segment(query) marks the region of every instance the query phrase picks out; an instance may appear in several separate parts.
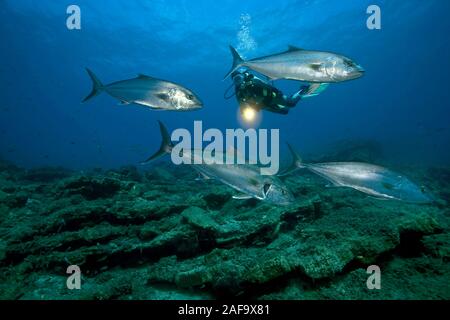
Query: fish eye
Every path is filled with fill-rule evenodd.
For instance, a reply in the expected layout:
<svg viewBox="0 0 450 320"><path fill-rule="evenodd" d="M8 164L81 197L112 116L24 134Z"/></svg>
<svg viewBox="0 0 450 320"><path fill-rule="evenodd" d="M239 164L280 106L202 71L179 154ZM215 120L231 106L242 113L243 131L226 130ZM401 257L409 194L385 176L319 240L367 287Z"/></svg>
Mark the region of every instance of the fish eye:
<svg viewBox="0 0 450 320"><path fill-rule="evenodd" d="M189 100L193 100L194 98L195 97L191 94L188 94L187 97Z"/></svg>
<svg viewBox="0 0 450 320"><path fill-rule="evenodd" d="M355 65L353 61L346 59L344 59L344 64L349 67L355 67Z"/></svg>

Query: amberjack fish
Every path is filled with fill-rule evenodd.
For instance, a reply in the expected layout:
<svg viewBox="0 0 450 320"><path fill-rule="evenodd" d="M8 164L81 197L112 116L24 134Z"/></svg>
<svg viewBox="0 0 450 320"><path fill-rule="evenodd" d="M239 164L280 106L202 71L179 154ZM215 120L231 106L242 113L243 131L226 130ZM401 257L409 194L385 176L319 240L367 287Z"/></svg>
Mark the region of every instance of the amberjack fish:
<svg viewBox="0 0 450 320"><path fill-rule="evenodd" d="M186 163L191 163L194 169L207 179L215 179L237 190L240 194L232 197L236 199L247 199L254 198L278 205L289 205L295 200L291 193L281 180L274 175L260 175L260 169L257 165L249 164L240 164L236 163L230 164L225 162L221 163L215 163L210 159L205 159L205 155L202 150L193 149L183 151L181 156L186 159ZM162 142L158 151L142 163L145 164L166 154L170 154L174 146L171 141L169 133L162 122L158 121L162 138ZM219 155L215 153L215 158L219 157L226 158L225 154Z"/></svg>
<svg viewBox="0 0 450 320"><path fill-rule="evenodd" d="M339 162L319 163L309 164L303 163L300 157L295 151L289 143L288 146L293 156L293 162L289 168L279 175L282 176L302 168L305 168L331 182L333 186L340 187L348 187L370 195L376 198L383 199L399 200L412 203L428 203L433 201L432 197L426 193L424 189L415 184L403 175L380 166L366 163L356 162Z"/></svg>
<svg viewBox="0 0 450 320"><path fill-rule="evenodd" d="M237 69L241 67L247 67L264 75L273 80L280 79L288 79L316 83L329 83L340 82L355 79L361 77L364 73L364 69L349 58L342 55L329 52L306 50L291 46L284 52L253 59L245 61L231 45L230 48L233 58L233 64L231 69L224 78L226 78Z"/></svg>
<svg viewBox="0 0 450 320"><path fill-rule="evenodd" d="M202 108L203 104L196 94L192 91L176 83L155 78L146 75L140 74L135 78L126 80L118 81L104 86L101 82L91 70L86 69L93 83L93 87L91 93L81 102L85 102L96 96L102 92L106 92L111 96L119 100L123 104L136 104L159 110L188 111Z"/></svg>

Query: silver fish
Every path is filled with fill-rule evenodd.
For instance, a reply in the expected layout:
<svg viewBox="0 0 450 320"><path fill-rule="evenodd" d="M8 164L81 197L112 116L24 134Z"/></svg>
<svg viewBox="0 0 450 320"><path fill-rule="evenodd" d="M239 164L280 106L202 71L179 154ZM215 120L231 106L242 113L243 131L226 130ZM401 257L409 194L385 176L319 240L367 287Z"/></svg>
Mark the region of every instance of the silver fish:
<svg viewBox="0 0 450 320"><path fill-rule="evenodd" d="M226 78L237 69L241 67L247 67L264 75L273 80L280 79L285 79L296 80L315 83L329 83L340 82L355 79L361 77L364 73L364 69L359 65L350 59L344 56L328 52L306 50L290 46L287 51L259 58L248 60L244 60L234 48L230 46L230 49L233 56L233 64L231 69L225 77Z"/></svg>
<svg viewBox="0 0 450 320"><path fill-rule="evenodd" d="M412 203L428 203L433 201L432 197L426 193L423 189L412 182L406 177L400 174L380 166L366 163L354 162L338 162L307 164L303 163L299 155L293 149L289 144L289 148L294 158L293 163L288 170L279 175L285 175L301 168L305 168L331 182L334 186L341 187L349 187L359 191L381 199L399 200Z"/></svg>
<svg viewBox="0 0 450 320"><path fill-rule="evenodd" d="M135 79L124 80L112 83L104 86L91 70L86 69L93 83L93 87L92 92L82 101L85 102L104 91L113 97L121 101L122 104L135 104L161 110L188 111L201 108L203 104L196 94L190 90L178 84L144 75L140 74Z"/></svg>
<svg viewBox="0 0 450 320"><path fill-rule="evenodd" d="M280 179L274 176L261 175L259 166L247 164L222 164L212 163L211 159L205 159L202 150L195 150L184 151L182 157L192 163L193 168L205 178L209 179L214 178L240 192L242 194L232 197L236 199L245 199L254 198L278 205L290 205L295 199ZM158 120L162 137L162 141L160 149L153 155L143 162L143 164L147 163L166 154L171 153L173 146L167 128ZM205 160L200 164L195 164L195 159L201 159ZM220 155L216 153L216 157L222 156L225 160L225 154Z"/></svg>

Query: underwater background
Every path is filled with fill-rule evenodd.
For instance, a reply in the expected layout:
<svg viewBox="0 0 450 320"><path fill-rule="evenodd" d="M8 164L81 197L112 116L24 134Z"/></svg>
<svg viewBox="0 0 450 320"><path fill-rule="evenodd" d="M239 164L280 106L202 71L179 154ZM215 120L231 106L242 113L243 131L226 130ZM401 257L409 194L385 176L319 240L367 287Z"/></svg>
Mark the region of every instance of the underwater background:
<svg viewBox="0 0 450 320"><path fill-rule="evenodd" d="M3 0L0 5L0 32L3 44L0 54L0 299L210 299L233 296L261 299L449 299L450 207L450 118L448 80L450 69L449 15L450 1L378 1L373 0L249 1L59 1ZM196 175L189 168L171 165L169 158L144 167L138 164L160 147L159 119L170 129L180 128L192 129L194 120L203 120L203 128L240 128L237 100L223 97L232 80L222 81L231 64L230 43L247 59L285 50L289 45L344 54L361 64L366 71L361 79L332 85L318 96L301 102L287 116L263 112L259 128L280 128L281 142L288 141L309 161L362 161L382 165L402 173L431 192L437 200L429 206L374 199L350 189L325 188L323 179L304 172L283 179L297 198L294 206L287 209L252 200L232 200L233 189L215 182L195 181ZM136 105L123 106L105 93L81 105L92 85L84 67L90 68L105 83L131 78L141 73L183 84L199 95L205 105L201 110L180 113L155 111ZM66 289L66 267L72 264L79 265L83 273L82 290ZM73 3L81 7L81 30L66 29L66 8ZM382 290L368 290L366 267L372 264L381 266ZM366 8L373 4L381 7L382 30L368 30ZM299 82L281 80L275 84L288 94L298 90ZM281 155L288 160L288 149L281 143Z"/></svg>

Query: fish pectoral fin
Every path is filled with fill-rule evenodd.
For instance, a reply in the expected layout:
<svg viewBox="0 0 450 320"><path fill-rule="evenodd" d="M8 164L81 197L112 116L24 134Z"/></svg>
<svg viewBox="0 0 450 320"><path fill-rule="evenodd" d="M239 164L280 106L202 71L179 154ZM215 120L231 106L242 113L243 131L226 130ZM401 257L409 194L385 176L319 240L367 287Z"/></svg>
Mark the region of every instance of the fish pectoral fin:
<svg viewBox="0 0 450 320"><path fill-rule="evenodd" d="M249 195L245 194L241 194L237 195L235 195L231 198L235 199L240 200L245 200L252 199L253 197Z"/></svg>
<svg viewBox="0 0 450 320"><path fill-rule="evenodd" d="M209 180L213 179L212 178L203 173L199 172L198 175L198 177L194 180L200 181Z"/></svg>
<svg viewBox="0 0 450 320"><path fill-rule="evenodd" d="M322 63L313 63L309 65L311 69L313 69L315 71L320 71L323 65Z"/></svg>
<svg viewBox="0 0 450 320"><path fill-rule="evenodd" d="M157 97L160 99L164 101L168 101L169 99L169 95L165 93L160 93L156 94L156 98Z"/></svg>
<svg viewBox="0 0 450 320"><path fill-rule="evenodd" d="M123 101L118 102L120 103L118 104L122 106L123 105L129 105L130 103L130 102L122 100Z"/></svg>

